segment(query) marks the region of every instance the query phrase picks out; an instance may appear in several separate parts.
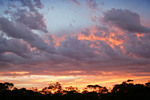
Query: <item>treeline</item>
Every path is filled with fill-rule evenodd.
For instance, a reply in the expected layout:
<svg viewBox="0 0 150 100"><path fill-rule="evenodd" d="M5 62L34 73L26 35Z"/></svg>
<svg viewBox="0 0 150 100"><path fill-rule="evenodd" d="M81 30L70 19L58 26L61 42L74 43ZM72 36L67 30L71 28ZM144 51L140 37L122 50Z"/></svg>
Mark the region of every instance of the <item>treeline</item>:
<svg viewBox="0 0 150 100"><path fill-rule="evenodd" d="M15 84L6 82L4 83L0 83L0 100L150 100L150 82L148 82L144 84L133 84L132 81L134 80L127 80L127 81L120 83L122 84L117 84L113 87L111 91L107 91L109 90L105 87L104 87L97 85L90 85L86 86L82 92L79 91L77 87L69 86L71 87L62 88L61 84L58 82L49 84L48 87L45 87L40 91L39 92L37 88L33 88L29 90L28 90L25 88L17 89L19 88L14 87L14 85Z"/></svg>

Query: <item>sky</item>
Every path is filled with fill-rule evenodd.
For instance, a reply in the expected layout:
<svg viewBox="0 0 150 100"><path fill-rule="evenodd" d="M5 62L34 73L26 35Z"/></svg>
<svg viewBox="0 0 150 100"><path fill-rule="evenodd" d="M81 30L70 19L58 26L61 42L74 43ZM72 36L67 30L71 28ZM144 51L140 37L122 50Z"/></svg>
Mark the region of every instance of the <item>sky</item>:
<svg viewBox="0 0 150 100"><path fill-rule="evenodd" d="M149 13L150 5L150 0L0 0L0 82L13 82L17 88L23 87L28 88L35 87L42 88L53 82L60 82L63 87L71 86L75 86L82 88L90 84L98 84L102 86L110 87L117 83L125 81L129 79L133 79L135 83L144 83L150 81L150 11Z"/></svg>

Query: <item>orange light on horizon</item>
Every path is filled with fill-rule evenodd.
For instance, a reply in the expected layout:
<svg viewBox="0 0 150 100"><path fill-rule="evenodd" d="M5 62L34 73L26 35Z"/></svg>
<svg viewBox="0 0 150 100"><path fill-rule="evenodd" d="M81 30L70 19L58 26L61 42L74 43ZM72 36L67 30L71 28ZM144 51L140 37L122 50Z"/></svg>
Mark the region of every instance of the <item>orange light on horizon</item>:
<svg viewBox="0 0 150 100"><path fill-rule="evenodd" d="M1 76L0 81L1 82L7 81L8 82L13 82L15 86L16 87L20 87L18 88L25 87L25 88L38 87L40 89L46 87L44 86L48 86L49 83L54 82L59 82L61 83L63 87L73 86L74 87L79 87L77 88L81 89L85 88L88 85L95 85L97 84L104 87L111 88L113 87L113 85L122 83L122 82L127 80L130 79L134 80L134 83L145 83L149 81L150 80L150 76L135 76L131 74L125 74L125 73L120 75L120 73L118 72L102 72L101 71L102 75L87 75L69 76L58 76L40 75L34 75L26 76L28 75L14 77L10 78L12 77ZM28 73L26 72L15 72L20 74L24 73Z"/></svg>

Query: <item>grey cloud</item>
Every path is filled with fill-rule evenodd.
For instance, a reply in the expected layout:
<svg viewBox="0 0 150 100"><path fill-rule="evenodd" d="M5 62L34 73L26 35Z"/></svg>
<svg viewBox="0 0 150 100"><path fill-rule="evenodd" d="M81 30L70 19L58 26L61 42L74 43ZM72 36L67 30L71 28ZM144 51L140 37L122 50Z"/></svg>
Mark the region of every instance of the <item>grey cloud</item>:
<svg viewBox="0 0 150 100"><path fill-rule="evenodd" d="M7 34L9 36L16 38L22 38L28 41L33 40L34 40L33 37L34 37L32 33L31 35L32 32L29 30L27 30L29 29L24 26L25 25L19 24L14 23L3 17L1 17L0 20L0 30L1 30Z"/></svg>
<svg viewBox="0 0 150 100"><path fill-rule="evenodd" d="M107 37L110 33L111 32L108 27L100 26L96 26L96 30L97 30L94 34L95 36L100 37Z"/></svg>
<svg viewBox="0 0 150 100"><path fill-rule="evenodd" d="M150 42L150 41L146 39L142 38L139 40L137 36L135 35L137 34L127 34L127 38L126 39L122 45L123 45L126 51L126 54L130 55L131 53L131 57L133 55L138 57L141 58L150 58L150 44L149 46ZM147 34L146 36L148 36Z"/></svg>
<svg viewBox="0 0 150 100"><path fill-rule="evenodd" d="M98 8L98 5L95 0L87 0L87 4L89 8L94 9L94 10Z"/></svg>
<svg viewBox="0 0 150 100"><path fill-rule="evenodd" d="M94 52L94 48L90 48L90 41L86 41L78 40L78 38L76 37L67 37L66 40L65 40L61 42L59 48L58 46L58 50L62 55L73 58L78 59L78 60L81 59L88 57L93 57L95 56Z"/></svg>
<svg viewBox="0 0 150 100"><path fill-rule="evenodd" d="M9 66L8 67L11 67L13 65L24 64L25 64L27 59L24 58L13 53L9 53L11 54L1 54L0 57L0 63L7 63ZM11 65L11 66L10 66L10 65Z"/></svg>
<svg viewBox="0 0 150 100"><path fill-rule="evenodd" d="M16 21L25 25L31 29L36 30L40 30L46 32L44 33L48 32L46 28L46 25L44 21L43 15L37 12L38 13L32 13L25 10L18 10L16 14L15 12L14 14L16 17L16 19L15 17Z"/></svg>
<svg viewBox="0 0 150 100"><path fill-rule="evenodd" d="M111 46L104 41L99 41L101 48L100 46L100 50L103 54L108 56L112 58L116 58L117 54L112 48Z"/></svg>
<svg viewBox="0 0 150 100"><path fill-rule="evenodd" d="M40 8L40 10L43 6L40 0L35 0L31 1L33 0L9 0L11 1L15 1L20 2L22 6L29 8L30 11L33 12L37 12L36 8ZM33 4L33 1L34 1L34 3L36 4Z"/></svg>
<svg viewBox="0 0 150 100"><path fill-rule="evenodd" d="M30 50L24 42L23 44L20 40L16 39L8 39L0 37L0 54L3 53L11 52L16 54L22 57L26 57L24 58L29 57L32 55L28 55L30 52Z"/></svg>
<svg viewBox="0 0 150 100"><path fill-rule="evenodd" d="M85 36L89 36L90 34L90 30L88 28L84 28L81 33L85 35Z"/></svg>
<svg viewBox="0 0 150 100"><path fill-rule="evenodd" d="M131 32L141 32L146 33L150 32L150 28L146 27L142 25L141 25L140 21L140 17L137 13L133 12L132 12L129 10L118 9L112 8L114 9L108 10L108 11L104 13L104 16L102 20L103 22L108 23L112 25L116 25L115 26L128 31Z"/></svg>
<svg viewBox="0 0 150 100"><path fill-rule="evenodd" d="M34 0L35 4L35 6L41 9L43 6L40 0Z"/></svg>
<svg viewBox="0 0 150 100"><path fill-rule="evenodd" d="M0 30L7 34L9 36L15 38L22 39L27 42L32 46L30 47L36 47L37 49L51 53L56 53L55 47L53 46L51 46L44 42L44 40L39 37L39 36L28 29L28 28L21 24L17 23L13 23L7 19L2 17L1 19L0 17Z"/></svg>
<svg viewBox="0 0 150 100"><path fill-rule="evenodd" d="M149 46L150 41L149 43L142 43L139 45L134 46L136 47L131 47L133 48L132 51L136 56L147 58L150 58L150 44Z"/></svg>
<svg viewBox="0 0 150 100"><path fill-rule="evenodd" d="M43 14L42 14L37 10L42 9L43 6L40 0L34 0L34 2L31 0L10 0L13 1L17 1L21 3L22 5L23 7L24 5L24 9L23 9L20 7L15 8L12 6L7 7L9 8L9 10L5 10L5 12L3 13L12 15L10 17L14 20L25 25L31 29L36 30L40 30L46 33L48 32L45 21L43 20L45 20L43 16ZM15 11L10 9L13 8L15 9ZM15 5L12 3L10 4L8 5ZM33 4L34 3L36 4ZM38 8L40 9L37 9Z"/></svg>

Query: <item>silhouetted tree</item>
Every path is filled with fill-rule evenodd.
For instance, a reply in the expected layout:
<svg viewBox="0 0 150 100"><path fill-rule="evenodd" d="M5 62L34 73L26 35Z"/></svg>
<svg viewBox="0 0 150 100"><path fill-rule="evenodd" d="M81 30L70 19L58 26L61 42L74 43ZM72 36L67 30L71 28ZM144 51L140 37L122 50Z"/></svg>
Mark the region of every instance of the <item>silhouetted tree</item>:
<svg viewBox="0 0 150 100"><path fill-rule="evenodd" d="M129 79L128 78L127 82L133 82L133 80Z"/></svg>
<svg viewBox="0 0 150 100"><path fill-rule="evenodd" d="M13 85L15 84L6 82L4 83L0 83L0 91L6 90L10 90L15 86Z"/></svg>
<svg viewBox="0 0 150 100"><path fill-rule="evenodd" d="M97 85L89 85L86 87L92 90L92 92L103 93L108 93L108 89L105 87L104 87Z"/></svg>
<svg viewBox="0 0 150 100"><path fill-rule="evenodd" d="M62 87L60 83L58 82L54 83L50 83L48 87L44 87L42 90L43 93L46 94L51 94L58 93L62 93L63 89L62 91Z"/></svg>
<svg viewBox="0 0 150 100"><path fill-rule="evenodd" d="M97 85L88 85L81 94L79 92L77 87L70 86L63 89L60 83L58 82L54 83L50 83L48 87L43 88L43 92L37 92L36 88L35 89L36 91L34 91L34 88L30 90L25 89L27 88L23 88L17 89L19 88L14 87L13 83L7 83L9 82L1 83L0 84L0 100L149 100L150 96L150 82L148 82L144 84L135 84L128 82L130 81L125 81L120 84L116 84L113 88L111 92L108 92L107 88ZM93 91L88 91L88 89L90 89ZM49 93L46 91L50 91Z"/></svg>
<svg viewBox="0 0 150 100"><path fill-rule="evenodd" d="M149 87L150 87L150 82L145 83L146 86Z"/></svg>
<svg viewBox="0 0 150 100"><path fill-rule="evenodd" d="M37 87L33 87L29 90L35 91L33 92L38 92L38 88Z"/></svg>
<svg viewBox="0 0 150 100"><path fill-rule="evenodd" d="M113 89L112 90L112 94L114 98L115 96L115 99L124 100L138 100L136 99L141 100L148 100L150 97L150 88L147 87L142 84L135 84L135 85L132 83L122 82L124 83L115 85Z"/></svg>
<svg viewBox="0 0 150 100"><path fill-rule="evenodd" d="M64 91L63 89L63 92L68 94L71 93L78 93L78 88L77 87L69 86L70 87L66 87Z"/></svg>

